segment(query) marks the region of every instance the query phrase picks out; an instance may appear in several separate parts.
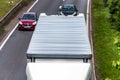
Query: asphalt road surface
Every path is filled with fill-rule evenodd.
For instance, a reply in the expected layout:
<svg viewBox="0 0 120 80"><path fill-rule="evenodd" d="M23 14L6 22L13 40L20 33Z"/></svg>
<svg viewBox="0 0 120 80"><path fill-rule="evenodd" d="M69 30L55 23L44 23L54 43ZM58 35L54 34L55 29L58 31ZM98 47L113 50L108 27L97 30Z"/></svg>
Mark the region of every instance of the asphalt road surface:
<svg viewBox="0 0 120 80"><path fill-rule="evenodd" d="M33 32L31 31L20 31L17 29L16 29L5 44L0 52L0 80L27 80L25 71L27 62L26 59L26 53L31 37ZM80 13L86 13L87 4L87 0L65 0L64 2L61 0L39 0L35 6L30 10L33 11L37 12L38 15L43 12L47 14L47 15L51 15L58 14L59 11L58 10L59 6L64 3L72 3L76 5Z"/></svg>

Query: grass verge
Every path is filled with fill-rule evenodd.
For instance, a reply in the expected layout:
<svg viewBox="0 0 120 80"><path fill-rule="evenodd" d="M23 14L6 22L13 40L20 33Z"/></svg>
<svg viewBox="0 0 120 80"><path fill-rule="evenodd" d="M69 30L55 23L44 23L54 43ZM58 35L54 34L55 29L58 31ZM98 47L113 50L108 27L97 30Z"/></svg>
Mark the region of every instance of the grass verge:
<svg viewBox="0 0 120 80"><path fill-rule="evenodd" d="M7 13L11 10L10 9L14 7L19 1L20 0L0 0L0 19Z"/></svg>
<svg viewBox="0 0 120 80"><path fill-rule="evenodd" d="M114 45L115 39L118 35L117 31L113 29L112 28L112 27L109 22L109 18L110 16L108 7L104 7L103 5L103 1L101 0L102 1L93 0L93 7L92 11L93 15L93 36L94 50L95 60L95 64L96 74L97 80L120 80L120 70L116 69L117 68L113 66L113 63L117 61L118 59L119 61L120 56L118 54L118 50L115 45L115 43Z"/></svg>
<svg viewBox="0 0 120 80"><path fill-rule="evenodd" d="M7 25L10 21L10 20L14 18L19 11L26 6L32 1L34 0L24 0L22 1L20 6L18 6L16 12L14 9L12 13L13 15L6 16L8 17L4 20L3 21L2 23L1 21L0 28L0 34L1 36L4 31L4 27L3 26ZM20 0L1 0L0 3L3 5L0 5L0 11L1 11L0 15L0 19L8 13Z"/></svg>
<svg viewBox="0 0 120 80"><path fill-rule="evenodd" d="M0 19L3 19L1 18L7 14L5 13L7 13L20 1L18 0L0 0ZM0 28L0 36L4 31L4 29L2 28Z"/></svg>

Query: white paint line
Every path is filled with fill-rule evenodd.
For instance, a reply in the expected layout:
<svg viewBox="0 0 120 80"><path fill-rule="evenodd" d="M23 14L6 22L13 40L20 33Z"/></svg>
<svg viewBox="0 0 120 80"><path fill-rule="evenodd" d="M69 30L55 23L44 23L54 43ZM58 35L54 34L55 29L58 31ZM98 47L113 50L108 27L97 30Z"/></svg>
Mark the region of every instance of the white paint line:
<svg viewBox="0 0 120 80"><path fill-rule="evenodd" d="M91 0L87 0L87 13L86 16L87 16L86 23L88 28L89 24L89 22L88 24L89 20L89 8L90 2L89 1Z"/></svg>
<svg viewBox="0 0 120 80"><path fill-rule="evenodd" d="M5 40L3 42L0 47L0 49L1 51L3 47L8 40L15 30L17 28L18 24L18 22L15 27L14 27L10 33L7 34L9 35L7 35ZM38 1L39 0L36 0L32 6L26 11L29 12Z"/></svg>
<svg viewBox="0 0 120 80"><path fill-rule="evenodd" d="M89 27L90 30L89 30L90 31L90 34L89 35L92 35L91 31L92 31L92 25L91 25L91 4L90 4L91 3L90 0L88 0L88 3L87 3L87 13L86 16L87 16L87 19L86 22L87 22L87 25ZM92 36L90 36L91 46L92 47L92 55L93 57L92 57L92 69L93 69L93 75L92 75L93 80L96 80L95 65L94 64L93 40L92 40ZM90 20L90 24L88 23L89 21ZM90 12L89 12L89 9L90 9ZM89 17L90 16L90 17ZM90 19L89 18L90 18Z"/></svg>
<svg viewBox="0 0 120 80"><path fill-rule="evenodd" d="M32 6L26 11L29 12L39 0L36 0Z"/></svg>
<svg viewBox="0 0 120 80"><path fill-rule="evenodd" d="M14 31L17 27L18 26L18 22L17 24L9 34L1 45L0 47L0 51L2 48L5 44Z"/></svg>

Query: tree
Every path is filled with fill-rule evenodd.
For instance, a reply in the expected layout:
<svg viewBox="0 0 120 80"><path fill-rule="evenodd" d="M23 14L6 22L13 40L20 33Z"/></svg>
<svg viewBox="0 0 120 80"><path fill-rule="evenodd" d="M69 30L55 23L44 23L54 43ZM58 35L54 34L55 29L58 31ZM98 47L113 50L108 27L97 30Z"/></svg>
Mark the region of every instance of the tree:
<svg viewBox="0 0 120 80"><path fill-rule="evenodd" d="M112 24L113 25L118 29L116 30L120 30L120 17L119 19L120 15L120 0L113 0L109 8L110 12L111 15L110 20Z"/></svg>

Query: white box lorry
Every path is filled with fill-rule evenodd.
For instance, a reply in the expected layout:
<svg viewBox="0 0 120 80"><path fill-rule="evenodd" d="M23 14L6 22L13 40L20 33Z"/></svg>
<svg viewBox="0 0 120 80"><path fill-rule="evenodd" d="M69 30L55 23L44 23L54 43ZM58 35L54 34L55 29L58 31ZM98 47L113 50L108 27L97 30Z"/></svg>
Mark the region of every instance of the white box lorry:
<svg viewBox="0 0 120 80"><path fill-rule="evenodd" d="M91 80L92 70L90 61L92 57L91 49L89 40L88 35L88 30L85 21L84 15L82 14L81 14L78 16L40 16L35 29L33 33L27 52L27 58L32 61L28 62L26 68L27 80Z"/></svg>
<svg viewBox="0 0 120 80"><path fill-rule="evenodd" d="M91 59L92 55L91 52L91 48L88 36L88 30L86 24L85 19L83 14L78 15L80 16L56 16L58 15L52 16L40 16L35 29L27 51L27 57L34 61L37 59L46 58L57 58L62 59L60 58L67 59L72 59L70 58L77 59L83 59L84 62L88 62L88 59Z"/></svg>

